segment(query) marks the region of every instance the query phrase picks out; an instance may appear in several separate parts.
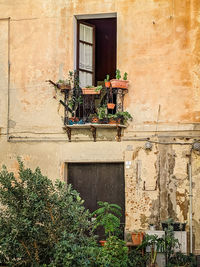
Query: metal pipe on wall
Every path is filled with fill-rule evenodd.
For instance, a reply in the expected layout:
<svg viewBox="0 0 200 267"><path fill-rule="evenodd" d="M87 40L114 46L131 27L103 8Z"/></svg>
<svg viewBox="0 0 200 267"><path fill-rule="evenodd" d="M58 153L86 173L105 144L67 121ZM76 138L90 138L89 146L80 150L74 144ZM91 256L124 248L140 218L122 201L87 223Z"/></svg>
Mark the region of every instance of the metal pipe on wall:
<svg viewBox="0 0 200 267"><path fill-rule="evenodd" d="M9 125L10 109L10 16L8 19L8 86L7 95L8 93L7 99L7 103L8 107L7 112L7 140L9 143Z"/></svg>
<svg viewBox="0 0 200 267"><path fill-rule="evenodd" d="M7 20L8 22L8 56L7 54L8 60L8 79L7 84L8 82L7 89L7 106L8 104L7 111L7 132L6 130L7 136L7 140L9 143L9 123L10 107L10 20L11 18L9 17L7 18L0 18L0 21L4 21Z"/></svg>
<svg viewBox="0 0 200 267"><path fill-rule="evenodd" d="M192 207L193 203L192 186L192 151L189 158L188 172L189 178L189 220L190 236L190 253L193 253L193 233L192 218L192 214L193 210Z"/></svg>

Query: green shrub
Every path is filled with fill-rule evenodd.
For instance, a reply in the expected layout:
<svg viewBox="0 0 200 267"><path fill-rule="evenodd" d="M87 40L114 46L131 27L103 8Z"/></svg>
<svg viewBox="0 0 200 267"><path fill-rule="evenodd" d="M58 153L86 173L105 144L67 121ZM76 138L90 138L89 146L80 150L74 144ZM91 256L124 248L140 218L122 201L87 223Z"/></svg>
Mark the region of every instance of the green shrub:
<svg viewBox="0 0 200 267"><path fill-rule="evenodd" d="M126 267L128 263L128 249L125 244L125 241L121 240L115 236L112 236L108 238L105 244L101 249L97 259L97 266L110 267Z"/></svg>
<svg viewBox="0 0 200 267"><path fill-rule="evenodd" d="M178 252L174 254L169 260L168 267L177 266L194 267L198 266L197 265L195 256L192 254L186 255L180 252Z"/></svg>
<svg viewBox="0 0 200 267"><path fill-rule="evenodd" d="M149 262L150 258L150 254L148 253L146 253L142 254L142 251L134 248L130 250L128 254L128 267L146 267L146 263Z"/></svg>
<svg viewBox="0 0 200 267"><path fill-rule="evenodd" d="M100 201L98 202L99 208L92 213L92 216L96 216L96 218L94 222L94 229L95 229L101 226L104 228L105 234L108 238L109 237L112 235L117 234L118 231L119 233L120 221L121 211L121 207L116 204L111 204L107 202L104 202Z"/></svg>
<svg viewBox="0 0 200 267"><path fill-rule="evenodd" d="M0 201L1 205L0 210L0 256L1 264L24 266L38 266L44 264L54 266L84 266L83 262L91 262L94 255L93 250L95 250L95 241L92 231L92 224L90 221L91 215L83 206L83 202L78 193L65 183L58 181L54 186L51 180L42 175L39 167L34 171L24 168L23 164L19 159L19 177L16 178L13 173L9 173L4 165L0 175Z"/></svg>

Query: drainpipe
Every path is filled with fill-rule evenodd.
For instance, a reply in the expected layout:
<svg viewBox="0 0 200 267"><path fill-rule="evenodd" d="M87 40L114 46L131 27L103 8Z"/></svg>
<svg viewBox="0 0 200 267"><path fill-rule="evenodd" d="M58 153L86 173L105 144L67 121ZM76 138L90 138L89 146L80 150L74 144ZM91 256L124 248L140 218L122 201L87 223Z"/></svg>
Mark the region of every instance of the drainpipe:
<svg viewBox="0 0 200 267"><path fill-rule="evenodd" d="M192 218L192 211L193 213L192 206L193 202L192 187L192 150L189 157L188 173L189 177L189 220L190 236L190 253L193 253L193 235Z"/></svg>
<svg viewBox="0 0 200 267"><path fill-rule="evenodd" d="M7 90L8 88L7 95L8 93L7 98L7 103L8 107L7 112L7 140L9 143L9 125L10 109L10 16L8 19L8 86Z"/></svg>
<svg viewBox="0 0 200 267"><path fill-rule="evenodd" d="M7 89L7 107L8 105L7 112L7 140L9 143L9 123L10 107L10 20L11 18L9 17L7 18L0 18L0 21L4 21L7 20L8 22L8 55L7 53L8 61L8 77L7 84L8 82Z"/></svg>

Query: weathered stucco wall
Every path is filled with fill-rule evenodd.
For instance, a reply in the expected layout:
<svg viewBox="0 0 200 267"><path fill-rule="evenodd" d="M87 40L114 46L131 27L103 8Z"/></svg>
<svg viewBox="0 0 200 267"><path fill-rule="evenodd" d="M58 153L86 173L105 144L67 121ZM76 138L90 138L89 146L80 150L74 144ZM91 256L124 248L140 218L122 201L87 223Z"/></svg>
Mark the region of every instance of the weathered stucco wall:
<svg viewBox="0 0 200 267"><path fill-rule="evenodd" d="M200 0L86 0L60 0L54 1L32 0L0 0L0 18L10 17L10 20L0 20L0 127L1 131L0 140L0 164L5 163L10 170L17 171L16 157L20 155L29 167L33 168L39 165L44 173L54 180L58 178L64 179L64 163L71 161L83 162L92 161L125 161L126 230L146 229L149 222L159 224L161 220L172 217L183 222L189 220L189 184L187 168L191 146L186 144L182 145L176 143L191 143L196 139L200 139L200 70L199 66L200 50ZM54 98L54 89L44 81L50 79L55 81L67 74L74 67L74 15L108 13L117 12L117 66L123 71L128 71L130 83L129 91L125 99L125 107L133 116L133 120L125 131L122 142L114 142L115 133L101 130L98 134L96 143L92 142L92 135L86 131L74 131L72 138L73 142L68 144L66 135L62 128L63 109ZM200 252L200 217L199 213L200 205L200 185L199 181L200 163L200 155L194 151L192 155L193 171L193 193L194 197L193 214L193 222L195 234L195 250ZM148 137L154 142L152 151L143 150L145 141L137 140ZM10 86L8 102L8 51L10 56ZM15 137L7 142L7 126L9 126L9 136ZM126 161L130 161L131 165L126 166ZM7 124L8 114L9 109L9 124ZM10 26L10 39L8 34Z"/></svg>

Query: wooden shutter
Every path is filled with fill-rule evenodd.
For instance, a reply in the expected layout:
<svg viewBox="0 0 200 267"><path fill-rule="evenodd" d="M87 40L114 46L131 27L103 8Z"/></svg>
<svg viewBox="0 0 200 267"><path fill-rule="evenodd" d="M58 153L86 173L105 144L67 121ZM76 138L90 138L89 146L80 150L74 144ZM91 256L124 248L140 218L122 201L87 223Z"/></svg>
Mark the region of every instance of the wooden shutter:
<svg viewBox="0 0 200 267"><path fill-rule="evenodd" d="M80 87L84 87L90 85L94 85L95 81L95 26L84 22L78 22L78 32L77 30L78 35L77 38L78 42L77 49L77 68L79 75L79 79Z"/></svg>

